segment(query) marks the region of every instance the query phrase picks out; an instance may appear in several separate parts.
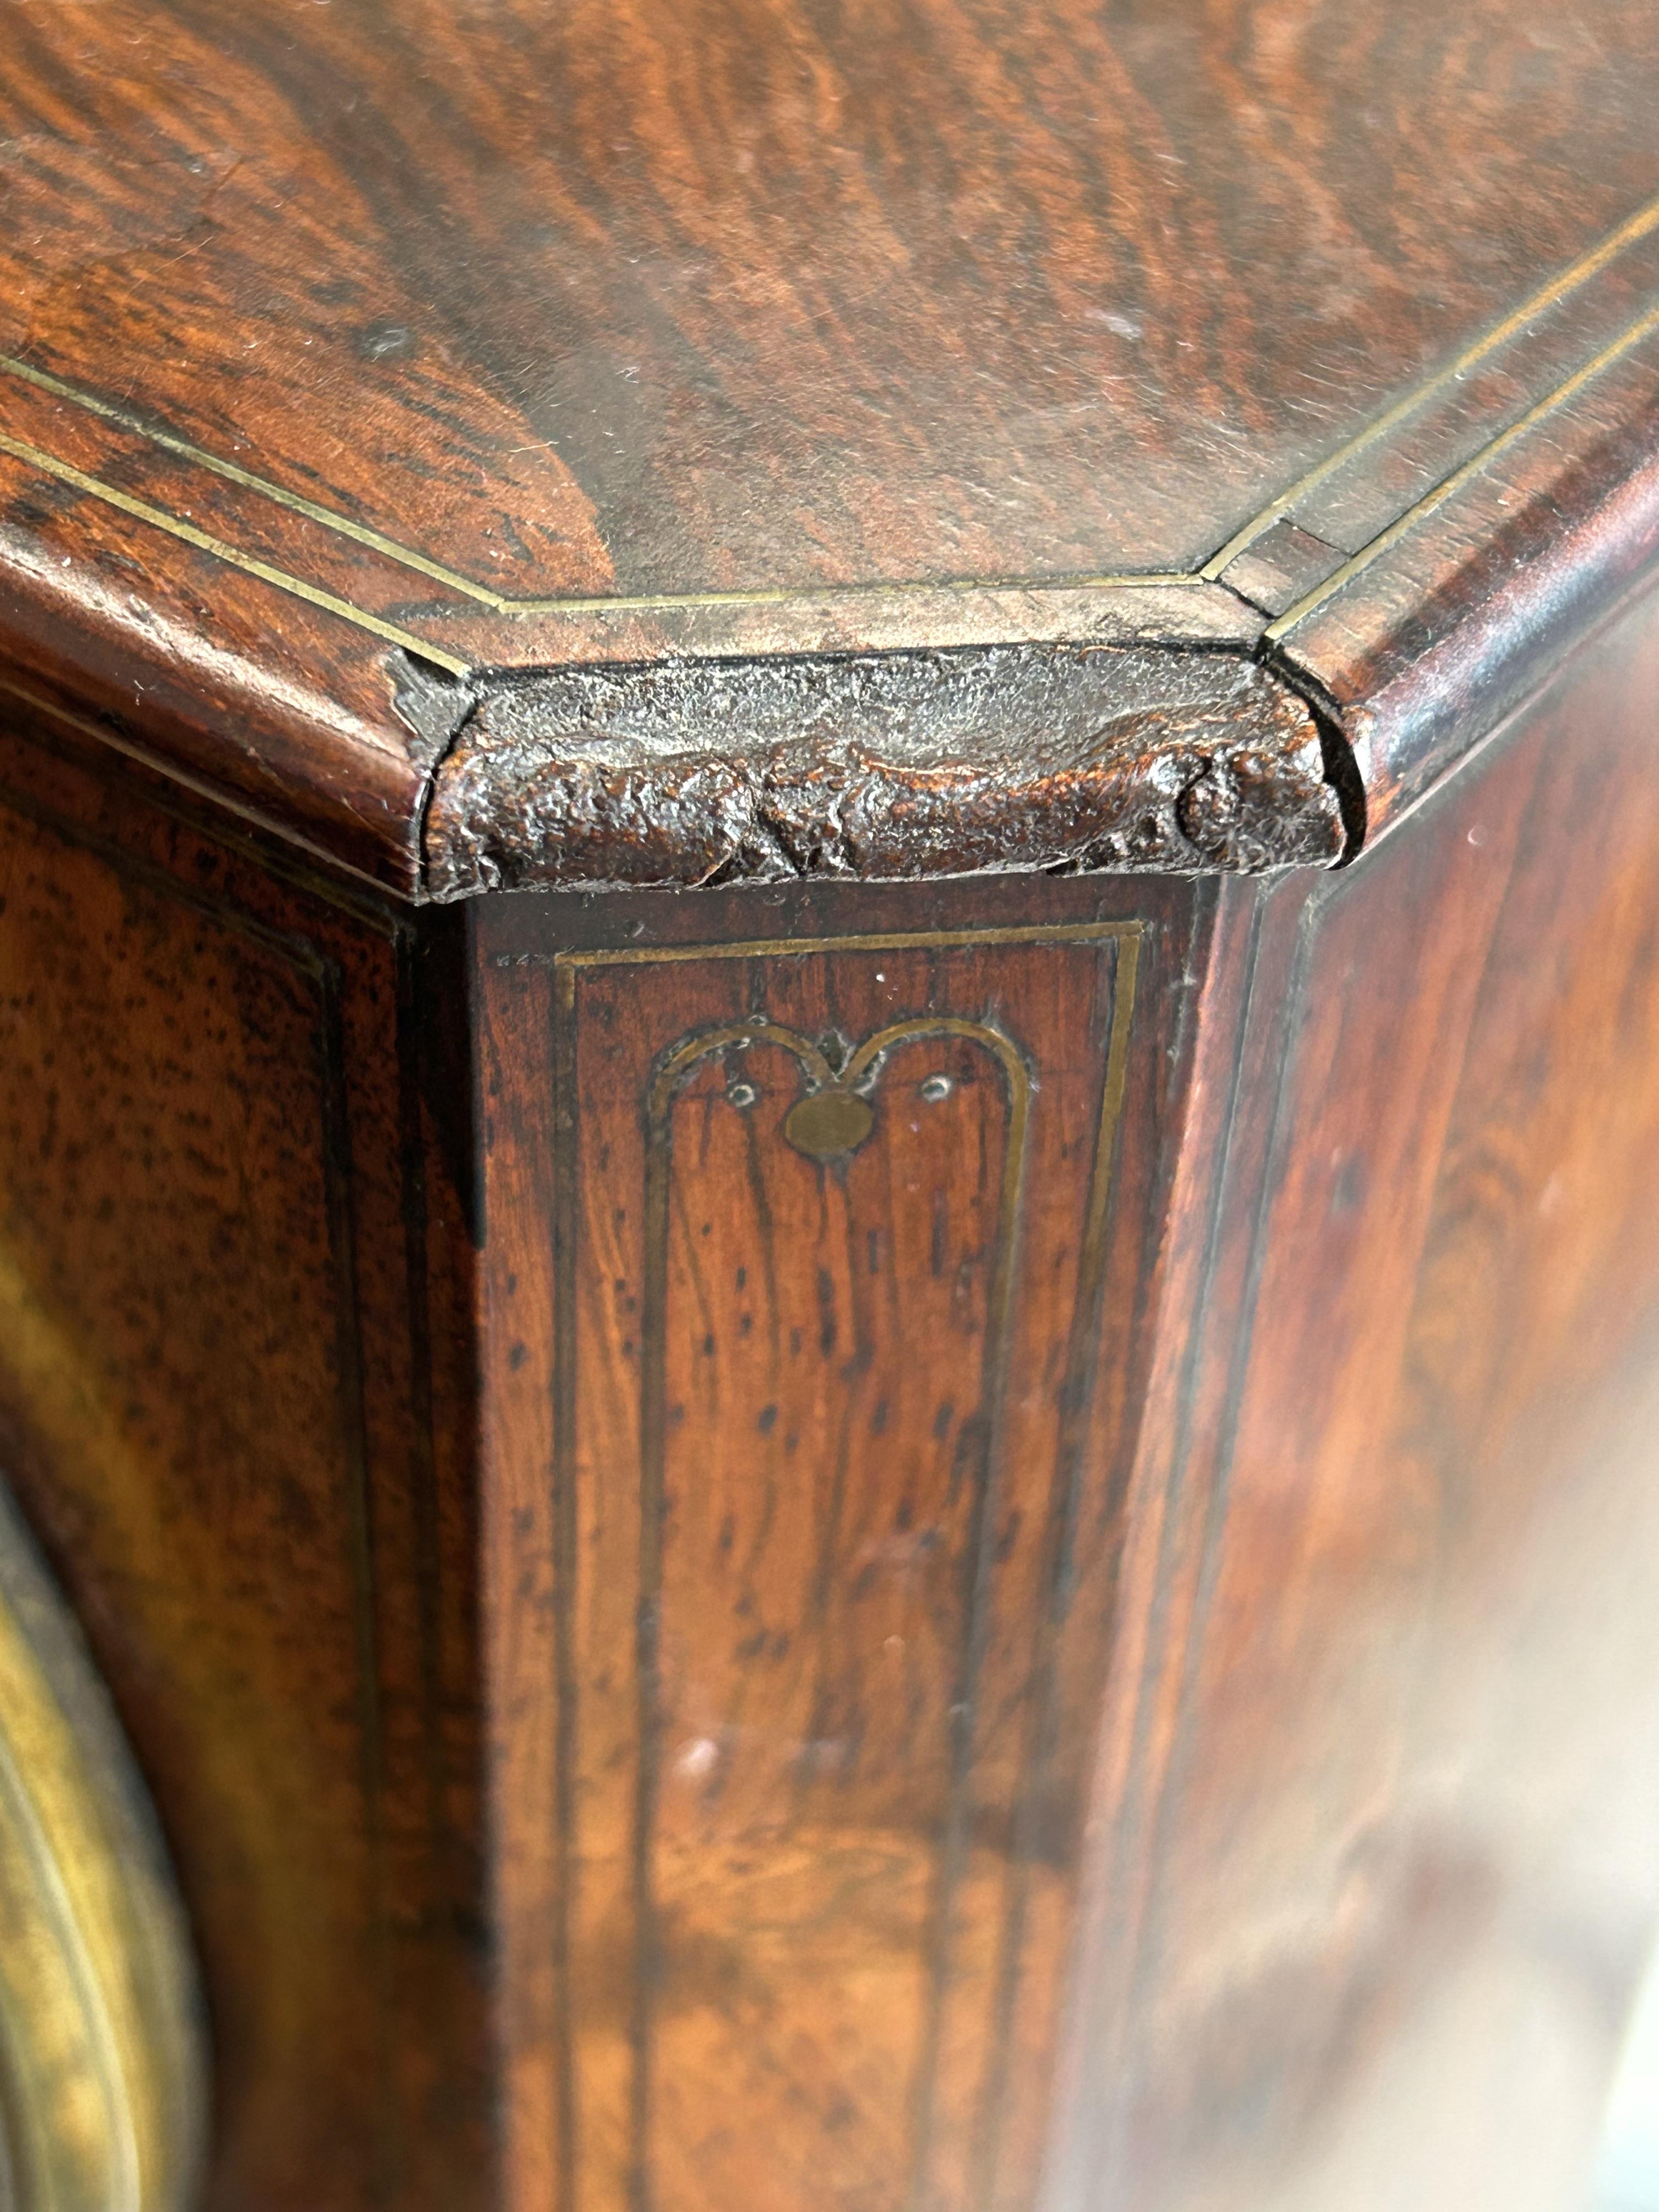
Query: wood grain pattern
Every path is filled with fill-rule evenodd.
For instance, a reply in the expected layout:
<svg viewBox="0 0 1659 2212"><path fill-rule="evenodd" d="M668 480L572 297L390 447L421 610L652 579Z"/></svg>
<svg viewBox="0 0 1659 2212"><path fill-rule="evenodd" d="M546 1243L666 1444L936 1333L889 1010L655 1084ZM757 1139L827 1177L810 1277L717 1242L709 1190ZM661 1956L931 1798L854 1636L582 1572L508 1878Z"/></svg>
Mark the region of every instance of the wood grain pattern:
<svg viewBox="0 0 1659 2212"><path fill-rule="evenodd" d="M1659 1358L1654 567L1659 554L1659 18L1642 0L0 0L0 1455L107 1673L167 1832L206 1979L216 2069L209 2212L1464 2212L1494 2170L1504 2212L1570 2206L1634 1960L1656 1921L1653 1421Z"/></svg>
<svg viewBox="0 0 1659 2212"><path fill-rule="evenodd" d="M309 2208L459 2203L486 2160L482 1997L474 1957L479 1875L465 1449L470 1439L453 1206L399 1029L414 1018L412 952L392 918L276 878L122 783L112 787L6 733L0 927L0 1449L111 1684L167 1836L203 1966L214 2044L215 2112L207 2204Z"/></svg>
<svg viewBox="0 0 1659 2212"><path fill-rule="evenodd" d="M410 0L323 12L297 36L279 7L52 8L13 0L12 355L112 397L258 471L500 593L541 597L762 589L903 578L1191 571L1303 467L1659 191L1648 117L1659 59L1645 10L1607 3L1557 37L1496 4L1289 16L1267 5L1232 17L1058 1L1016 18L959 1L907 14L847 13L775 0L713 0L696 15L500 6L465 20ZM1355 110L1356 83L1393 96L1389 111Z"/></svg>
<svg viewBox="0 0 1659 2212"><path fill-rule="evenodd" d="M990 2207L1028 2202L1042 2138L1095 1694L1109 1631L1120 1466L1130 1438L1147 1270L1146 1189L1165 1172L1171 1109L1155 1056L1130 1044L1133 997L1176 973L1188 921L1165 902L1155 936L1073 896L1074 923L1026 925L1011 884L1004 927L826 937L799 910L787 940L744 944L741 908L717 944L663 942L661 908L635 907L648 951L608 903L594 947L560 951L568 903L501 902L479 939L493 1058L487 1205L503 1319L485 1345L490 1515L502 1927L517 2063L508 2154L510 2203L701 2207L750 2189L760 2142L776 2203ZM861 1101L853 1148L818 1159L796 1118L801 1098ZM555 1166L540 1217L523 1212L520 1152L550 1097Z"/></svg>
<svg viewBox="0 0 1659 2212"><path fill-rule="evenodd" d="M1655 617L1648 602L1586 647L1516 731L1352 870L1276 884L1007 876L925 885L799 882L702 893L489 895L412 917L195 802L44 713L7 734L0 1447L115 1690L167 1831L208 1984L218 2080L209 2212L694 2212L753 2197L801 2212L1059 2212L1131 2192L1152 2212L1462 2210L1478 2160L1497 2159L1508 2208L1567 2212L1636 1960L1655 1923L1652 1382L1659 1352L1652 1129Z"/></svg>
<svg viewBox="0 0 1659 2212"><path fill-rule="evenodd" d="M1227 886L1213 911L1139 885L1146 950L1163 946L1137 991L1173 1058L1162 1096L1129 1100L1071 1620L1091 1616L1108 1639L1046 1677L1072 1715L1049 1738L1093 1809L1052 1857L1011 1745L980 1719L1046 1695L1017 1638L988 1642L949 2017L928 2028L916 1961L938 1923L939 1849L951 1833L949 1735L937 1729L964 1623L963 1585L929 1582L972 1544L927 1421L945 1376L981 1392L1012 1092L964 1081L970 1049L914 1085L909 1175L884 1123L836 1171L791 1154L793 1108L888 1019L945 1008L1026 1041L1046 1104L1068 1123L1076 1213L1084 1117L1038 1038L1072 1035L1054 951L1000 991L951 968L1002 920L1136 890L1011 882L930 968L924 997L878 927L819 952L790 951L838 915L942 913L894 887L696 899L486 899L476 909L492 1079L489 1499L512 2100L506 2162L518 2211L653 2204L672 2212L763 2189L770 2201L933 2211L1085 2204L1453 2211L1491 2168L1505 2202L1559 2212L1577 2201L1632 1978L1656 1922L1650 604L1588 651L1485 769L1473 769L1408 830L1312 892ZM1033 1334L1007 1371L1063 1419L1065 1304L1039 1231L1021 1246ZM1000 1942L1032 2008L996 2049L994 2087L981 2002ZM1036 1587L1028 1516L995 1547L992 1588ZM859 1325L860 1261L903 1284L884 1328ZM732 958L698 947L769 912L781 937ZM1009 1429L1011 1506L1054 1465ZM1024 1884L1022 1939L1011 1951L1005 1885Z"/></svg>
<svg viewBox="0 0 1659 2212"><path fill-rule="evenodd" d="M1659 79L1650 10L1604 0L1566 22L1492 0L1377 9L1111 5L1060 0L1014 14L971 0L871 11L779 0L547 11L520 0L459 18L422 0L356 0L295 21L278 0L226 14L200 0L9 0L0 239L0 655L173 770L407 894L426 888L419 829L449 732L409 731L392 702L399 652L489 688L497 670L1044 642L1255 647L1261 627L1226 585L1281 618L1466 468L1503 498L1492 445L1534 410L1577 416L1577 380L1604 356L1654 382L1634 341L1659 274L1659 162L1647 124ZM1462 603L1420 582L1394 607L1381 570L1342 612L1436 638ZM1468 736L1376 749L1356 720L1363 777L1376 752L1375 819ZM1273 652L1292 688L1324 685L1338 746L1351 700L1331 654ZM1257 545L1283 526L1302 532L1290 590ZM1523 665L1560 652L1563 632L1507 632ZM1481 516L1470 557L1500 567L1503 514ZM1600 591L1595 544L1547 543ZM495 760L502 822L520 799L510 745Z"/></svg>
<svg viewBox="0 0 1659 2212"><path fill-rule="evenodd" d="M1399 817L1545 684L1568 653L1645 586L1659 554L1659 450L1655 447L1655 374L1659 372L1659 310L1633 325L1634 339L1547 409L1496 436L1480 459L1427 495L1407 527L1384 538L1286 612L1266 632L1277 658L1331 702L1348 735L1372 834Z"/></svg>
<svg viewBox="0 0 1659 2212"><path fill-rule="evenodd" d="M1650 601L1607 636L1504 743L1358 869L1307 899L1273 895L1223 922L1214 1065L1199 1068L1224 1172L1194 1248L1193 1297L1212 1325L1171 1368L1127 1535L1125 1626L1103 1753L1093 1945L1073 2026L1073 2074L1044 2203L1063 2208L1127 2194L1154 2212L1500 2203L1548 2212L1584 2202L1604 2094L1635 1972L1656 1927L1654 1560L1653 1411L1659 1353L1654 1053L1655 790L1646 770L1659 627Z"/></svg>

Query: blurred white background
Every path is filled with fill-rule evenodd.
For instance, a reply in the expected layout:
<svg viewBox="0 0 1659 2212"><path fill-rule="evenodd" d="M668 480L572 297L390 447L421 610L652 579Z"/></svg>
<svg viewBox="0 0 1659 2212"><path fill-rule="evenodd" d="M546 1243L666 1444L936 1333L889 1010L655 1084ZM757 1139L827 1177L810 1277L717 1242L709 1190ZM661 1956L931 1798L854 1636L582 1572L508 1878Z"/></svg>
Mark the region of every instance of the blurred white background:
<svg viewBox="0 0 1659 2212"><path fill-rule="evenodd" d="M1659 1962L1650 1969L1646 1987L1634 2018L1610 2106L1592 2212L1659 2212Z"/></svg>

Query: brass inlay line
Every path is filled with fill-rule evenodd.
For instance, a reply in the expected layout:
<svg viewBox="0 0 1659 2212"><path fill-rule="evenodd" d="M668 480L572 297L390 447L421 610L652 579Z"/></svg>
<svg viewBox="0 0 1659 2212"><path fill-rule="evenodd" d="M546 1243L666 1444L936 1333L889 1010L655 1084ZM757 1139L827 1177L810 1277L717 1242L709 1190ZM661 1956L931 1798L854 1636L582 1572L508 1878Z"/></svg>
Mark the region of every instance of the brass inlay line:
<svg viewBox="0 0 1659 2212"><path fill-rule="evenodd" d="M509 604L498 594L407 546L149 422L134 410L100 398L14 356L0 356L0 370L136 434L158 447L266 498L434 580L500 611Z"/></svg>
<svg viewBox="0 0 1659 2212"><path fill-rule="evenodd" d="M936 2075L956 1939L955 1904L969 1841L968 1784L972 1764L974 1718L987 1639L1001 1466L1001 1416L1012 1340L1014 1271L1024 1185L1032 1081L1023 1053L1006 1032L962 1015L922 1014L890 1024L864 1040L837 1074L819 1047L797 1030L760 1017L734 1021L684 1039L659 1060L648 1094L641 1310L640 1600L636 1617L639 1743L635 1820L635 1966L632 2003L631 2202L648 2212L653 2197L650 2150L654 2023L653 1987L660 1951L653 1868L661 1711L659 1656L667 1426L665 1397L672 1115L681 1083L693 1067L733 1043L767 1043L790 1053L815 1093L858 1085L896 1046L932 1036L960 1036L988 1052L1001 1066L1007 1104L994 1264L984 1325L981 1398L984 1430L965 1544L971 1577L948 1714L950 1784L936 1859L928 1989L911 2091L913 2196L921 2203L933 2151Z"/></svg>
<svg viewBox="0 0 1659 2212"><path fill-rule="evenodd" d="M1577 290L1634 243L1659 229L1659 198L1650 201L1465 348L1446 366L1410 390L1262 507L1197 571L1103 572L1067 576L911 579L834 586L556 598L516 598L501 592L407 545L146 421L142 416L13 356L0 356L0 371L115 425L507 618L542 618L865 603L938 595L1110 592L1188 586L1217 581L1229 564L1316 488L1523 331L1528 322ZM270 584L462 677L474 665L343 599L235 547L162 508L126 494L26 441L0 434L0 450ZM1478 462L1570 393L1623 347L1603 353L1481 451ZM1428 512L1468 477L1468 464L1393 526L1394 533ZM1282 635L1285 617L1266 633ZM1350 562L1337 575L1358 573Z"/></svg>
<svg viewBox="0 0 1659 2212"><path fill-rule="evenodd" d="M1659 198L1655 198L1575 263L1557 274L1431 377L1407 393L1297 480L1256 514L1197 573L1203 580L1216 580L1226 567L1311 490L1389 432L1517 334L1529 321L1577 289L1636 241L1659 228Z"/></svg>
<svg viewBox="0 0 1659 2212"><path fill-rule="evenodd" d="M641 1285L640 1599L635 1618L640 1731L633 1808L634 1897L640 1966L630 1998L632 2202L650 2212L655 1905L653 1859L659 1699L657 1597L662 1566L670 1162L667 1128L678 1086L690 1066L737 1039L773 1042L793 1053L809 1086L844 1088L869 1075L887 1052L912 1036L960 1034L996 1053L1011 1090L1003 1158L997 1260L986 1314L986 1449L968 1548L975 1567L953 1702L967 1713L951 1716L952 1773L933 1910L929 2007L910 2089L913 2190L926 2188L933 2127L932 2071L954 1974L955 1915L951 1898L967 1838L965 1783L994 1554L1000 1442L998 1360L1006 1367L1015 1311L1016 1253L1033 1080L1018 1047L999 1030L962 1015L914 1015L870 1035L838 1070L812 1040L758 1013L681 1038L654 1061L646 1095L645 1279ZM835 952L890 953L1016 945L1115 945L1109 1033L1084 1219L1072 1332L1072 1364L1092 1340L1105 1268L1117 1133L1124 1109L1142 921L1131 920L657 946L598 947L533 956L536 966L554 968L552 1039L559 1097L558 1225L555 1247L556 1364L564 1409L554 1449L560 1621L568 1624L576 1602L575 1438L572 1424L579 1267L568 1145L575 1139L577 979L582 968L709 960L803 957ZM580 1728L578 1690L567 1632L556 1657L562 1865L576 1863L574 1733ZM562 2009L558 2061L558 2167L573 2205L579 2188L574 2021ZM1012 1892L1005 1901L1000 1969L988 2002L987 2060L1008 2011L1009 1970L1021 1940L1024 1899ZM976 2147L975 2202L984 2212L996 2171L1000 2102ZM1020 1787L1022 1803L1036 1790L1047 1747L1040 1716L1028 1731ZM1075 1477L1075 1421L1061 1424L1053 1483L1058 1498ZM552 1948L569 1974L568 1885L562 1882ZM1032 1625L1034 1680L1049 1662L1040 1647L1053 1629L1046 1616ZM516 968L533 957L502 954L494 964Z"/></svg>
<svg viewBox="0 0 1659 2212"><path fill-rule="evenodd" d="M1270 625L1264 638L1273 642L1377 559L1420 520L1451 499L1464 484L1486 467L1493 459L1556 410L1594 377L1659 329L1659 306L1654 307L1586 364L1486 444L1474 455Z"/></svg>
<svg viewBox="0 0 1659 2212"><path fill-rule="evenodd" d="M1054 1625L1064 1611L1060 1591L1070 1567L1069 1547L1076 1521L1085 1436L1093 1404L1092 1374L1096 1362L1107 1264L1116 1137L1127 1091L1129 1043L1136 1001L1141 933L1137 927L1115 944L1110 1026L1073 1308L1045 1540L1042 1593L1048 1632L1036 1643L1015 1816L1012 1887L1000 1933L994 2006L993 2047L999 2051L1011 2048L1023 1948L1028 1923L1036 1802L1054 1740L1055 1694ZM995 2204L999 2159L1006 2114L1008 2072L998 2072L982 2106L973 2153L976 2204L982 2209ZM1115 1615L1117 1582L1115 1567L1107 1616L1109 1626Z"/></svg>
<svg viewBox="0 0 1659 2212"><path fill-rule="evenodd" d="M864 934L834 937L640 947L616 947L561 951L550 957L558 968L717 959L805 956L837 951L899 951L925 948L945 950L986 945L1076 941L1113 937L1139 938L1145 926L1137 921L1042 925L1022 925L997 928ZM506 956L506 964L514 964L512 956Z"/></svg>
<svg viewBox="0 0 1659 2212"><path fill-rule="evenodd" d="M435 647L422 638L385 622L346 601L238 549L183 520L111 486L34 446L0 432L0 450L23 462L258 578L416 653L460 677L468 673L468 665Z"/></svg>
<svg viewBox="0 0 1659 2212"><path fill-rule="evenodd" d="M981 592L1115 589L1187 585L1195 580L1188 572L1092 573L1070 576L994 579L951 578L829 586L699 591L674 593L524 598L502 593L386 535L149 423L133 410L100 398L13 356L0 356L0 369L307 519L497 613L520 618L601 613L660 612L705 608L828 603L894 594L969 594Z"/></svg>

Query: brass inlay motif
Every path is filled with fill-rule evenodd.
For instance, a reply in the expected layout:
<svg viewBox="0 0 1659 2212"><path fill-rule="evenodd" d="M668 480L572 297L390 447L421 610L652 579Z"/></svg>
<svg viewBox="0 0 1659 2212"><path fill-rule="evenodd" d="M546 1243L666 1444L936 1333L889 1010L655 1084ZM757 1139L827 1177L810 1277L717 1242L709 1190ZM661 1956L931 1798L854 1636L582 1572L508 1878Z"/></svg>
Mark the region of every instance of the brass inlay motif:
<svg viewBox="0 0 1659 2212"><path fill-rule="evenodd" d="M180 2212L195 2173L204 2101L193 1976L182 1921L142 1793L103 1688L10 1501L0 1492L0 2202L16 2212Z"/></svg>
<svg viewBox="0 0 1659 2212"><path fill-rule="evenodd" d="M1002 1461L1002 1415L1011 1352L1015 1273L1033 1082L1025 1055L1006 1033L988 1023L957 1016L921 1014L889 1024L864 1040L836 1073L823 1048L791 1028L762 1018L724 1025L682 1040L660 1060L647 1098L641 1422L641 1455L640 1599L636 1650L640 1734L634 1832L635 1947L631 2039L635 2057L631 2086L632 2201L645 2212L651 2209L655 1960L661 1950L653 1865L662 1721L659 1650L665 1511L665 1376L672 1109L678 1090L699 1063L724 1050L767 1042L792 1053L811 1088L788 1111L783 1133L795 1149L822 1162L844 1158L870 1134L875 1114L862 1090L874 1087L890 1050L924 1038L959 1037L989 1054L1000 1069L1007 1110L980 1387L983 1439L973 1479L972 1524L967 1544L971 1591L947 1725L951 1746L949 1801L938 1844L927 1997L910 2093L912 2196L919 2202L932 2164L937 2081L947 1994L957 1975L957 1893L969 1855L972 1723L985 1651ZM1132 925L1121 927L1120 947L1132 954L1139 940ZM1127 1018L1128 994L1118 991L1116 1014ZM1112 1060L1117 1060L1121 1021L1114 1018Z"/></svg>
<svg viewBox="0 0 1659 2212"><path fill-rule="evenodd" d="M790 1145L807 1157L824 1162L850 1153L866 1139L873 1126L875 1112L866 1099L838 1086L811 1093L795 1103L784 1121L784 1133Z"/></svg>
<svg viewBox="0 0 1659 2212"><path fill-rule="evenodd" d="M850 1152L855 1152L876 1124L876 1109L855 1092L837 1086L832 1091L811 1091L793 1104L783 1119L783 1133L799 1152L805 1152L808 1159L841 1159Z"/></svg>
<svg viewBox="0 0 1659 2212"><path fill-rule="evenodd" d="M555 1609L555 1698L562 1716L555 1760L555 1827L559 1904L549 1934L556 1982L552 2039L560 2203L578 2204L586 2122L579 2081L570 1903L580 1880L580 1795L574 1758L580 1694L574 1628L582 1572L577 1504L576 1355L579 1221L574 1157L578 1124L578 982L584 972L607 968L1024 945L1094 945L1111 953L1114 972L1109 1040L1090 1174L1055 1480L1061 1492L1069 1480L1089 1394L1079 1385L1091 1359L1105 1267L1115 1144L1124 1104L1144 922L1121 920L750 939L496 951L490 964L500 970L551 970L555 1124L561 1138L554 1162L556 1318L554 1474L556 1578L567 1600ZM769 1036L794 1053L811 1081L835 1083L836 1073L818 1045L759 1016L682 1041L658 1065L647 1105L645 1332L653 1348L641 1363L641 1504L661 1505L665 1425L661 1331L665 1316L668 1214L667 1122L675 1083L696 1059L722 1046ZM636 1969L630 2002L632 2179L635 2203L648 2211L653 2002L650 1973L639 1974L655 1929L652 1849L655 1797L656 1620L648 1605L638 1613L635 1658L641 1729L634 1826ZM977 1023L926 1016L872 1036L840 1073L844 1083L866 1071L897 1035L972 1034L1018 1068L1019 1128L1005 1146L1001 1221L1013 1223L1024 1155L1024 1120L1033 1091L1030 1072L1008 1039ZM926 2171L932 2127L932 2081L944 1993L951 1969L948 1920L937 1924L928 2043L913 2092L912 2169ZM1030 1869L1016 1864L1003 1937L992 2034L1006 2038L1020 1953ZM1013 1284L1011 1238L1005 1237L989 1320L993 1338L1006 1324ZM649 1509L642 1515L641 1571L647 1590L656 1585L661 1529ZM990 2115L978 2161L988 2175L995 2168L997 2114ZM958 1857L963 1846L960 1797L950 1851Z"/></svg>

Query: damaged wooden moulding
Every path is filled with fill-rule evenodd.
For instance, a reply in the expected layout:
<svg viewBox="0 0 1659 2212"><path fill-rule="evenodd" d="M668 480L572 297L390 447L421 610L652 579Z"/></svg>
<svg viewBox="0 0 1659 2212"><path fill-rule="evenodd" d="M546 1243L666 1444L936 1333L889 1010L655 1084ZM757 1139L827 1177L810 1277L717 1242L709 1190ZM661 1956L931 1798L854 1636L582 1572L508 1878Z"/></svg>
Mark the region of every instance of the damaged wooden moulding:
<svg viewBox="0 0 1659 2212"><path fill-rule="evenodd" d="M429 892L439 899L550 883L703 885L822 876L899 879L989 871L1255 871L1335 860L1343 848L1340 811L1309 708L1279 681L1252 663L1221 654L1127 647L1014 645L922 653L701 661L530 674L482 687L439 771L425 829Z"/></svg>
<svg viewBox="0 0 1659 2212"><path fill-rule="evenodd" d="M0 1511L1 1816L0 2197L29 2212L175 2212L201 2142L197 2212L1574 2212L1658 1901L1659 1089L1659 11L1645 0L1308 0L817 4L9 0L0 88L0 1470L51 1571ZM38 1667L54 1587L80 1623L70 1669Z"/></svg>

